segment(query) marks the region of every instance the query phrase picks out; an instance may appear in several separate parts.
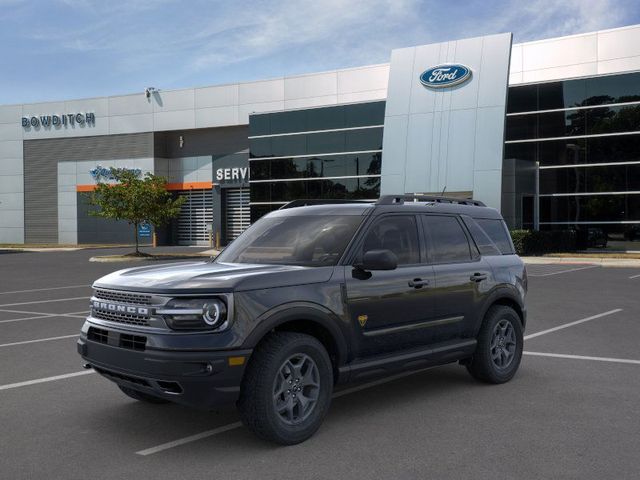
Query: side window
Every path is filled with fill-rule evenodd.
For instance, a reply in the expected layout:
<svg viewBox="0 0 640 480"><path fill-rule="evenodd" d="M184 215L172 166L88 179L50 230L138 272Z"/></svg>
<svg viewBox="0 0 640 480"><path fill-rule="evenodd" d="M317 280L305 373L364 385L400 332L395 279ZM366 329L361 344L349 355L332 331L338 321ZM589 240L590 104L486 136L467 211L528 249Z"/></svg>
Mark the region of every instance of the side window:
<svg viewBox="0 0 640 480"><path fill-rule="evenodd" d="M364 253L371 250L383 249L387 249L393 252L398 258L398 265L415 264L420 263L420 249L419 245L416 220L414 216L390 216L383 218L375 223L373 227L367 232L364 242L362 252Z"/></svg>
<svg viewBox="0 0 640 480"><path fill-rule="evenodd" d="M471 256L470 245L462 227L456 217L423 215L422 218L425 229L430 238L430 242L433 259L433 263L450 263L471 261Z"/></svg>
<svg viewBox="0 0 640 480"><path fill-rule="evenodd" d="M503 254L511 254L515 253L508 231L503 221L498 219L475 219L476 221Z"/></svg>
<svg viewBox="0 0 640 480"><path fill-rule="evenodd" d="M481 254L487 256L493 256L502 255L502 253L481 227L477 224L475 220L467 216L462 216L463 221L471 234Z"/></svg>

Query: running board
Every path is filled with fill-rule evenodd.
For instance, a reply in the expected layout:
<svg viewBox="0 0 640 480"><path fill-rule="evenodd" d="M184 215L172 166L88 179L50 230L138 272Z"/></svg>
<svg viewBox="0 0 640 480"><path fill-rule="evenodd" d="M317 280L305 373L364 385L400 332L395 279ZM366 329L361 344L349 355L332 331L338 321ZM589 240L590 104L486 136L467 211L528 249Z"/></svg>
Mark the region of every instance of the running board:
<svg viewBox="0 0 640 480"><path fill-rule="evenodd" d="M454 362L469 357L474 353L477 343L476 339L467 339L458 341L442 343L422 348L360 359L339 368L339 383L356 381L372 376L389 374L401 370L410 370Z"/></svg>

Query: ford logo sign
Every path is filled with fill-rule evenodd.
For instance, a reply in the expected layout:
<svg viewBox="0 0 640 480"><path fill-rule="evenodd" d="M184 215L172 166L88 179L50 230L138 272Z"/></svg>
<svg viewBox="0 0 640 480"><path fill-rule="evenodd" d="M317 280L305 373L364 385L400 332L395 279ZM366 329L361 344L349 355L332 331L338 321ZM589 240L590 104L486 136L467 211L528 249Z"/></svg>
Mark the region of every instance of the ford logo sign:
<svg viewBox="0 0 640 480"><path fill-rule="evenodd" d="M445 65L440 65L429 68L420 75L420 82L426 87L434 89L449 87L463 83L471 78L471 70L469 67L459 64L447 64Z"/></svg>

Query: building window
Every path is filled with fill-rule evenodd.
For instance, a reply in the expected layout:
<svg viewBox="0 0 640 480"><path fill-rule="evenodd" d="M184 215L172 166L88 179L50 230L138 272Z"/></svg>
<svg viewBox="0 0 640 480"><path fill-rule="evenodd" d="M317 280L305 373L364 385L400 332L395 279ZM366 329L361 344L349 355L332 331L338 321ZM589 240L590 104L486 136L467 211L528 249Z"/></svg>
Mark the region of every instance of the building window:
<svg viewBox="0 0 640 480"><path fill-rule="evenodd" d="M640 101L640 72L627 74L609 75L589 78L511 87L509 87L507 113L517 113L556 109L634 102Z"/></svg>
<svg viewBox="0 0 640 480"><path fill-rule="evenodd" d="M503 169L503 210L509 212L508 219L512 227L522 227L525 222L525 204L535 195L536 175L539 181L539 220L541 228L570 228L587 231L595 229L602 230L603 234L627 239L640 237L634 233L640 230L640 72L513 87L509 88L506 127L506 139Z"/></svg>
<svg viewBox="0 0 640 480"><path fill-rule="evenodd" d="M252 221L292 200L301 199L374 199L379 197L384 113L385 102L371 102L367 103L250 115L250 153L251 217Z"/></svg>

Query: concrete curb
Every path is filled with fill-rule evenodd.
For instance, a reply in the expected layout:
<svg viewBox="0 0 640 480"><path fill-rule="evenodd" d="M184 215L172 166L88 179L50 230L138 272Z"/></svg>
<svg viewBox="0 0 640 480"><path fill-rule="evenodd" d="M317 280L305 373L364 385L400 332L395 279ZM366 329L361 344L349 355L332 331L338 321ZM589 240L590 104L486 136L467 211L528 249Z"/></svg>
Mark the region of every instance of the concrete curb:
<svg viewBox="0 0 640 480"><path fill-rule="evenodd" d="M110 263L135 262L151 262L179 260L188 260L199 261L211 258L212 254L195 254L183 255L178 254L174 255L163 255L148 257L138 257L118 255L98 256L90 257L89 262Z"/></svg>
<svg viewBox="0 0 640 480"><path fill-rule="evenodd" d="M35 248L29 247L25 248L7 247L0 247L0 251L19 252L61 252L76 251L81 250L84 248L68 247L63 247L55 248L57 247L45 248Z"/></svg>
<svg viewBox="0 0 640 480"><path fill-rule="evenodd" d="M640 268L640 259L609 258L601 257L521 257L525 264L589 264L598 265L604 267L615 267Z"/></svg>

